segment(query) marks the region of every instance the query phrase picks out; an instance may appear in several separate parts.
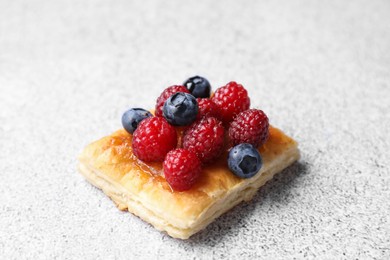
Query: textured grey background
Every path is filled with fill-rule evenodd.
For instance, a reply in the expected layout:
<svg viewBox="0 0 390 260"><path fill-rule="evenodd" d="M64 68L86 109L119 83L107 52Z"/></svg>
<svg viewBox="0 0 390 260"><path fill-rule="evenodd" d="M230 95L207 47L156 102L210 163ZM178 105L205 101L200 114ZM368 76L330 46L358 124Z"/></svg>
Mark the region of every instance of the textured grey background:
<svg viewBox="0 0 390 260"><path fill-rule="evenodd" d="M137 259L250 258L386 259L390 258L390 151L390 2L377 0L357 1L119 1L0 1L0 255L2 259L23 258L48 259L113 259L120 258ZM76 171L76 157L86 144L121 127L120 118L123 111L130 106L153 107L156 98L164 87L181 82L194 74L207 76L215 88L233 80L240 82L247 88L252 98L252 105L267 111L273 125L280 127L299 141L302 154L301 161L283 172L261 190L252 202L238 206L188 241L175 240L157 231L131 214L120 212L104 194L86 182Z"/></svg>

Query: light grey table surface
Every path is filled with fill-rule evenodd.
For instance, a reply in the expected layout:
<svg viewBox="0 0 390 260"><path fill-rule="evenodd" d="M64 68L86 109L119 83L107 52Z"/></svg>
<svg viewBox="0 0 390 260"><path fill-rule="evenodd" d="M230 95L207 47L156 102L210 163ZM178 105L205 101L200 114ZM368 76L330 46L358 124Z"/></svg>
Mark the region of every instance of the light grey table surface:
<svg viewBox="0 0 390 260"><path fill-rule="evenodd" d="M287 259L291 258L348 259L390 259L390 251L390 5L389 1L167 1L2 1L0 8L0 259L218 259ZM165 86L176 84L195 74L205 75L216 89L231 80L239 81L248 89L253 106L265 110L272 123L299 141L302 157L300 161L280 174L261 189L251 203L243 203L218 219L205 230L186 241L172 239L129 213L119 211L103 193L85 181L76 170L77 156L85 145L121 127L120 118L123 111L132 106L153 107L156 98Z"/></svg>

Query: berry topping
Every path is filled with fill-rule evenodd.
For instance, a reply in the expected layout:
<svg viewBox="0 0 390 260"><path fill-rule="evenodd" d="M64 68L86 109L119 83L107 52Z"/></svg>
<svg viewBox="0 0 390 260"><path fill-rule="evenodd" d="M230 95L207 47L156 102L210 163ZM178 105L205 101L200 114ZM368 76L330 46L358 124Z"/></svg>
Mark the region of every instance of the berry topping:
<svg viewBox="0 0 390 260"><path fill-rule="evenodd" d="M125 130L131 134L135 131L139 123L143 120L147 118L152 116L152 114L148 111L141 108L132 108L125 112L122 116L122 124Z"/></svg>
<svg viewBox="0 0 390 260"><path fill-rule="evenodd" d="M230 140L234 146L241 143L248 143L256 147L257 147L265 143L269 135L269 123L268 118L265 113L261 110L255 109L249 109L238 114L231 123L228 131Z"/></svg>
<svg viewBox="0 0 390 260"><path fill-rule="evenodd" d="M199 119L203 117L212 117L219 118L218 113L218 109L216 105L211 99L207 98L197 98L197 99L199 110L197 117L197 119Z"/></svg>
<svg viewBox="0 0 390 260"><path fill-rule="evenodd" d="M138 126L133 135L132 146L134 154L141 160L146 162L159 161L163 161L167 153L172 149L176 148L177 142L177 136L175 128L167 122L164 118L160 117L149 117L141 122Z"/></svg>
<svg viewBox="0 0 390 260"><path fill-rule="evenodd" d="M225 86L221 87L216 90L214 95L212 98L213 102L217 105L222 121L227 124L234 118L234 116L243 111L249 109L250 105L250 100L247 92L245 88L241 85L234 82L230 82Z"/></svg>
<svg viewBox="0 0 390 260"><path fill-rule="evenodd" d="M231 171L237 176L241 178L248 178L252 177L258 173L262 166L262 159L257 149L250 144L246 143L242 143L232 148L229 153L228 158L228 166Z"/></svg>
<svg viewBox="0 0 390 260"><path fill-rule="evenodd" d="M209 98L210 96L211 88L210 84L207 79L204 78L199 76L195 76L186 80L183 84L183 85L187 87L191 94L197 98Z"/></svg>
<svg viewBox="0 0 390 260"><path fill-rule="evenodd" d="M212 161L218 157L221 153L224 145L224 128L219 120L213 117L206 117L198 121L197 121L190 126L184 134L183 141L183 147L191 151L195 152L199 159L204 163L208 163Z"/></svg>
<svg viewBox="0 0 390 260"><path fill-rule="evenodd" d="M198 105L195 97L188 93L178 92L169 97L164 104L163 109L163 115L171 125L182 126L191 124L196 118L198 113Z"/></svg>
<svg viewBox="0 0 390 260"><path fill-rule="evenodd" d="M155 113L155 115L161 117L163 116L162 110L165 102L169 97L175 93L179 92L190 93L188 89L186 87L179 85L175 85L167 88L161 93L156 102Z"/></svg>
<svg viewBox="0 0 390 260"><path fill-rule="evenodd" d="M190 151L186 149L179 148L171 151L167 154L163 164L165 178L173 190L182 191L190 189L200 176L201 170L201 163L195 153Z"/></svg>

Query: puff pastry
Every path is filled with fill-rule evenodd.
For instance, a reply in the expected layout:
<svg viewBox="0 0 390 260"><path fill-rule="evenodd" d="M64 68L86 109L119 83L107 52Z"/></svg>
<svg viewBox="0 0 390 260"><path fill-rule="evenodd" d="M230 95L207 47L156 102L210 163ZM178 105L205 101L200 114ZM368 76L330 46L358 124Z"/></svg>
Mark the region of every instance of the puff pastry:
<svg viewBox="0 0 390 260"><path fill-rule="evenodd" d="M87 180L100 189L112 199L120 210L127 210L153 225L158 230L165 231L174 238L186 239L197 232L203 229L215 219L242 201L249 201L254 195L258 189L274 176L299 158L299 151L295 141L276 128L270 126L270 135L268 140L259 150L263 160L263 166L258 174L248 179L241 179L233 175L227 168L226 156L222 155L219 161L203 168L201 179L190 190L182 192L172 191L163 176L161 163L146 164L138 160L132 153L131 142L132 136L124 130L120 130L87 146L79 157L79 169L81 173Z"/></svg>

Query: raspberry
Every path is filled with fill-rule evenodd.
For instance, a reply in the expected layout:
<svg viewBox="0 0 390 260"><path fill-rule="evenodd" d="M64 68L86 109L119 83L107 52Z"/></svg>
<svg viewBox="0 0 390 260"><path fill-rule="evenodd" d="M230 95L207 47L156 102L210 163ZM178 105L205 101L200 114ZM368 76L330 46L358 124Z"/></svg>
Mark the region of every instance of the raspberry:
<svg viewBox="0 0 390 260"><path fill-rule="evenodd" d="M255 148L265 143L268 137L269 133L269 123L268 118L265 113L261 110L255 109L250 109L243 112L239 113L231 123L228 132L230 140L234 146L241 143L247 143L252 144Z"/></svg>
<svg viewBox="0 0 390 260"><path fill-rule="evenodd" d="M219 88L215 91L214 95L211 100L217 105L221 119L226 124L233 120L234 116L243 111L249 109L250 105L250 99L246 90L243 86L233 81L224 86Z"/></svg>
<svg viewBox="0 0 390 260"><path fill-rule="evenodd" d="M217 111L218 109L216 105L211 99L207 98L197 98L198 105L199 109L197 117L197 119L201 119L203 117L213 117L218 118L218 113Z"/></svg>
<svg viewBox="0 0 390 260"><path fill-rule="evenodd" d="M163 106L166 100L172 95L178 92L190 93L190 91L184 86L179 85L175 85L167 88L161 93L156 102L155 113L156 116L161 117L163 116L163 111L162 113Z"/></svg>
<svg viewBox="0 0 390 260"><path fill-rule="evenodd" d="M190 189L200 176L201 170L201 163L195 153L186 149L179 148L169 152L166 156L163 165L164 172L165 178L173 190L182 191Z"/></svg>
<svg viewBox="0 0 390 260"><path fill-rule="evenodd" d="M195 122L188 128L184 134L183 141L183 147L191 151L195 152L199 159L204 163L208 163L212 161L218 157L221 153L223 148L224 142L224 128L219 120L213 117L205 117L200 120Z"/></svg>
<svg viewBox="0 0 390 260"><path fill-rule="evenodd" d="M177 136L175 128L168 123L164 118L160 117L149 117L140 122L137 128L134 132L133 136L132 145L133 153L141 160L146 162L159 161L163 161L165 156L168 152L176 147L177 143Z"/></svg>

